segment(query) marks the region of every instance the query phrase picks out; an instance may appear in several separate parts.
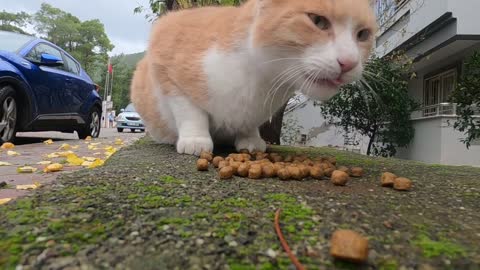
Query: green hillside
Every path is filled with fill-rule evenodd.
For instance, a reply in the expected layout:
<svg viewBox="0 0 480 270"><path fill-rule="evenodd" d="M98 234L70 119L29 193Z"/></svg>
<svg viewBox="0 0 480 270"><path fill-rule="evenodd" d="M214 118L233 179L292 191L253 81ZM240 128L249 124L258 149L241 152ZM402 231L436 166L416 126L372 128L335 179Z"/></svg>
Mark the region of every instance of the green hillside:
<svg viewBox="0 0 480 270"><path fill-rule="evenodd" d="M130 54L123 54L117 55L112 57L112 62L115 63L121 62L131 68L135 68L136 64L142 59L145 53L146 52L138 52L140 53Z"/></svg>

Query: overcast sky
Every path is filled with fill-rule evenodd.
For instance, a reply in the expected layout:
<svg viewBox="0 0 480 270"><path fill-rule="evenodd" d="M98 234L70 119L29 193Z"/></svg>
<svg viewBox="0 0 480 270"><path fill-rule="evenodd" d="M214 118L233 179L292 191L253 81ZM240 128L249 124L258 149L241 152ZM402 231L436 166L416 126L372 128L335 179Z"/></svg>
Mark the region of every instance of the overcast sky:
<svg viewBox="0 0 480 270"><path fill-rule="evenodd" d="M140 52L145 50L148 37L151 25L142 14L133 14L133 9L140 5L148 6L148 0L42 0L0 0L0 10L5 10L9 12L15 12L24 11L28 13L33 13L38 11L42 2L48 3L55 7L59 8L76 16L82 21L92 19L99 19L105 26L106 31L111 41L116 46L111 54L130 53Z"/></svg>

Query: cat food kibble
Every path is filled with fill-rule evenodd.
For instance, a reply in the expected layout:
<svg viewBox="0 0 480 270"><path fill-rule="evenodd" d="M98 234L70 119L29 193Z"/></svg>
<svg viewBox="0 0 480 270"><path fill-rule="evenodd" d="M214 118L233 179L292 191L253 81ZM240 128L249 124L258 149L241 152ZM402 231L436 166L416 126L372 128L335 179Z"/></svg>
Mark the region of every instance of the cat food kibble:
<svg viewBox="0 0 480 270"><path fill-rule="evenodd" d="M356 263L363 263L367 261L368 257L368 239L357 233L353 231L349 230L336 230L332 236L331 242L330 255L337 259L344 260Z"/></svg>
<svg viewBox="0 0 480 270"><path fill-rule="evenodd" d="M328 167L325 169L324 168L324 172L325 176L330 177L332 177L332 173L336 170L334 168Z"/></svg>
<svg viewBox="0 0 480 270"><path fill-rule="evenodd" d="M251 166L250 170L249 168L248 177L250 179L260 179L262 176L262 168L257 166Z"/></svg>
<svg viewBox="0 0 480 270"><path fill-rule="evenodd" d="M219 166L219 163L222 161L224 161L224 158L223 157L217 156L218 157L214 157L212 161L213 166L216 168L220 167Z"/></svg>
<svg viewBox="0 0 480 270"><path fill-rule="evenodd" d="M394 183L394 180L398 177L394 174L389 172L386 172L382 174L381 179L381 183L382 187L393 187Z"/></svg>
<svg viewBox="0 0 480 270"><path fill-rule="evenodd" d="M209 152L203 151L202 151L200 155L200 159L205 159L209 162L211 162L213 159L213 154Z"/></svg>
<svg viewBox="0 0 480 270"><path fill-rule="evenodd" d="M310 169L310 176L315 179L320 180L323 178L324 174L323 170L319 167L313 167L311 168Z"/></svg>
<svg viewBox="0 0 480 270"><path fill-rule="evenodd" d="M301 170L298 167L290 166L288 168L287 166L288 174L289 172L291 178L297 180L302 180L302 174Z"/></svg>
<svg viewBox="0 0 480 270"><path fill-rule="evenodd" d="M393 186L395 190L402 191L407 191L411 189L412 187L412 182L410 179L401 177L400 178L396 178L394 181L394 185Z"/></svg>
<svg viewBox="0 0 480 270"><path fill-rule="evenodd" d="M237 170L237 174L242 177L247 177L249 173L250 166L248 164L244 163L240 165Z"/></svg>
<svg viewBox="0 0 480 270"><path fill-rule="evenodd" d="M277 174L279 178L280 179L286 181L284 180L289 180L290 178L291 177L289 172L288 169L284 168L277 170Z"/></svg>
<svg viewBox="0 0 480 270"><path fill-rule="evenodd" d="M337 169L337 170L342 171L348 174L349 176L350 174L351 173L349 168L345 166L339 166Z"/></svg>
<svg viewBox="0 0 480 270"><path fill-rule="evenodd" d="M337 186L345 186L347 183L349 179L349 175L345 172L337 170L333 172L331 178L332 183Z"/></svg>
<svg viewBox="0 0 480 270"><path fill-rule="evenodd" d="M363 168L359 167L352 167L350 171L351 171L351 174L349 174L353 177L362 177L364 175L364 171Z"/></svg>
<svg viewBox="0 0 480 270"><path fill-rule="evenodd" d="M267 178L272 178L276 176L275 171L275 169L273 165L271 165L267 164L262 167L262 177Z"/></svg>
<svg viewBox="0 0 480 270"><path fill-rule="evenodd" d="M222 169L224 167L229 166L229 162L225 160L224 161L220 161L218 167L220 169Z"/></svg>
<svg viewBox="0 0 480 270"><path fill-rule="evenodd" d="M220 179L231 179L233 177L234 173L234 169L230 166L225 166L227 167L223 167L219 172L219 175Z"/></svg>
<svg viewBox="0 0 480 270"><path fill-rule="evenodd" d="M197 170L200 171L208 171L209 163L207 159L198 159L197 162Z"/></svg>

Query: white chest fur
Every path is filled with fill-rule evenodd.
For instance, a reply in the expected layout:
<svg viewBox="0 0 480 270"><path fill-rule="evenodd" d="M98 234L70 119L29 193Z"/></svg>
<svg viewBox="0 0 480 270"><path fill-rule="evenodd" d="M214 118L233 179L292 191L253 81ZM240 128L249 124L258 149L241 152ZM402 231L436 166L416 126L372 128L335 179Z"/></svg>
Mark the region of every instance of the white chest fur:
<svg viewBox="0 0 480 270"><path fill-rule="evenodd" d="M269 119L288 98L289 94L284 91L287 89L279 89L275 95L273 95L272 86L273 75L280 67L277 65L270 65L273 69L261 64L267 61L265 55L256 55L254 58L246 49L244 52L224 53L213 48L206 53L203 64L204 71L208 79L209 95L209 103L206 109L210 115L210 125L213 132L230 135L256 128Z"/></svg>

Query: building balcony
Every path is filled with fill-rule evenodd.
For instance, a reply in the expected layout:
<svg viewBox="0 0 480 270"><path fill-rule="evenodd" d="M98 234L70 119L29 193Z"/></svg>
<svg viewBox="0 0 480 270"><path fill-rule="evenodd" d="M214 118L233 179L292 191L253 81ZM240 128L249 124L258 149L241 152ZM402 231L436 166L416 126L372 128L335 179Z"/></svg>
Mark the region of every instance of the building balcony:
<svg viewBox="0 0 480 270"><path fill-rule="evenodd" d="M412 113L411 118L413 121L434 118L457 118L457 103L441 103L436 105L425 106L419 110ZM475 108L474 111L477 116L475 117L480 117L480 108Z"/></svg>

